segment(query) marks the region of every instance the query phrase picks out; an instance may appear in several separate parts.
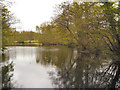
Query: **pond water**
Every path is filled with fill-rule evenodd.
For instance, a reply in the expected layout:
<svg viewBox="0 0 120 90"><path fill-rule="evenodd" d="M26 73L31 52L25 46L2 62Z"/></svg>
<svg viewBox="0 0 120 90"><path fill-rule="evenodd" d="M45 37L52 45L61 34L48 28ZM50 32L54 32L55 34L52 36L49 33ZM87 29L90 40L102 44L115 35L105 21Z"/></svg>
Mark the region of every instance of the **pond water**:
<svg viewBox="0 0 120 90"><path fill-rule="evenodd" d="M93 54L83 53L85 54L78 54L78 50L74 48L70 48L63 46L35 47L29 47L16 46L12 47L8 47L8 50L2 56L2 82L3 87L7 87L24 88L78 88L103 87L108 87L111 83L110 76L108 77L107 73L106 76L102 76L103 71L107 68L110 63L108 62L109 60L105 58L104 59ZM105 81L108 80L110 81Z"/></svg>

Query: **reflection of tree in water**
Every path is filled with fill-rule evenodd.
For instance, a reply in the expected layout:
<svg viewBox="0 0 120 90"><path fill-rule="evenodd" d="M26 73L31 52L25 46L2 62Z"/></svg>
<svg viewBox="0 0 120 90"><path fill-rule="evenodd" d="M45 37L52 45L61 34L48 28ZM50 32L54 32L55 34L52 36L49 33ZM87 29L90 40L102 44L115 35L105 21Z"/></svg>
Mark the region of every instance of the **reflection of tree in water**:
<svg viewBox="0 0 120 90"><path fill-rule="evenodd" d="M86 51L84 52L77 50L78 53L75 54L74 51L76 50L72 49L68 48L69 49L61 49L60 47L59 51L50 51L54 49L52 49L45 51L38 50L37 60L36 58L37 63L40 63L44 65L55 65L57 68L57 78L55 72L50 72L51 79L53 80L53 84L55 87L64 88L109 88L120 87L120 81L119 77L120 69L120 65L119 61L114 61L114 62L110 64L109 61L112 61L110 57L108 58L106 54L102 52L103 53L98 52L98 51L95 53L90 53Z"/></svg>
<svg viewBox="0 0 120 90"><path fill-rule="evenodd" d="M102 73L101 84L102 84L108 87L113 88L120 88L120 61L116 61L114 62L110 65L109 66L109 67L105 69L106 70Z"/></svg>
<svg viewBox="0 0 120 90"><path fill-rule="evenodd" d="M51 77L55 86L55 87L64 88L113 88L117 87L116 88L120 87L120 77L119 79L120 73L120 62L116 61L117 62L114 62L105 69L105 64L104 66L105 61L100 57L97 56L93 54L83 52L78 55L77 59L75 59L72 57L70 58L69 63L62 63L62 67L60 68L58 68L57 77L52 74L51 73Z"/></svg>
<svg viewBox="0 0 120 90"><path fill-rule="evenodd" d="M13 84L11 82L12 76L13 78L13 73L12 73L14 70L13 66L13 62L9 62L8 59L10 57L6 57L6 56L4 53L2 56L2 62L3 60L2 64L3 62L2 69L2 88L13 88Z"/></svg>
<svg viewBox="0 0 120 90"><path fill-rule="evenodd" d="M12 88L13 87L11 83L11 79L13 76L13 74L9 72L12 72L14 70L13 67L13 62L9 63L11 64L5 65L2 67L2 87L5 88Z"/></svg>
<svg viewBox="0 0 120 90"><path fill-rule="evenodd" d="M64 47L57 48L53 47L55 48L51 47L49 48L46 49L48 50L44 50L42 51L41 49L37 49L37 51L36 56L37 54L36 59L36 63L41 63L41 64L46 66L52 64L50 65L54 65L60 68L63 66L61 64L63 63L64 66L64 63L67 63L69 59L68 59L70 56L71 49Z"/></svg>

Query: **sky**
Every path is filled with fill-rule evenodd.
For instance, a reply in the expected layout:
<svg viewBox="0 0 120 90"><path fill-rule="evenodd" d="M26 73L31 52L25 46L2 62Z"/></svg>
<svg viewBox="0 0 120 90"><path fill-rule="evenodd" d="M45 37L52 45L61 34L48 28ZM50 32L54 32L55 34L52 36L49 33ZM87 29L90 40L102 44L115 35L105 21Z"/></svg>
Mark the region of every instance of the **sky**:
<svg viewBox="0 0 120 90"><path fill-rule="evenodd" d="M15 27L17 31L36 31L35 29L36 25L40 26L40 24L42 24L44 22L50 21L51 19L51 17L53 17L55 13L54 11L55 9L54 7L62 2L67 1L74 1L72 0L7 0L9 1L13 1L16 3L13 3L12 7L10 9L11 13L13 13L16 18L17 20L18 18L18 22L20 19L20 22L16 24L13 25L13 27ZM97 1L95 0L89 0L92 1ZM80 1L78 0L73 0L76 1Z"/></svg>
<svg viewBox="0 0 120 90"><path fill-rule="evenodd" d="M10 9L11 13L13 13L16 18L16 19L20 20L20 23L15 24L14 27L16 27L16 30L19 31L35 31L36 24L37 25L39 25L43 23L44 22L50 21L51 19L51 17L53 17L55 13L54 10L56 9L54 8L57 4L61 4L60 3L68 0L14 0L15 3L14 3Z"/></svg>

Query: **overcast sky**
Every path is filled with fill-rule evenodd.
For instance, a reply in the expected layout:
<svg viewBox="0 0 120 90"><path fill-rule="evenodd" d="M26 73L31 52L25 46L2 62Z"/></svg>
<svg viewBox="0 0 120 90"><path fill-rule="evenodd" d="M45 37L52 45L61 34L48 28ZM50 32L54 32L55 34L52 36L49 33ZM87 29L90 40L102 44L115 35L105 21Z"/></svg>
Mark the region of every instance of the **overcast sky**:
<svg viewBox="0 0 120 90"><path fill-rule="evenodd" d="M51 17L54 16L54 10L55 10L54 8L56 4L61 4L59 3L63 2L67 0L14 0L15 2L12 6L10 10L11 10L12 13L14 13L14 16L19 19L21 23L17 24L16 26L17 30L21 31L24 30L28 31L29 30L35 31L35 27L36 25L40 25L42 23L46 21L50 21Z"/></svg>

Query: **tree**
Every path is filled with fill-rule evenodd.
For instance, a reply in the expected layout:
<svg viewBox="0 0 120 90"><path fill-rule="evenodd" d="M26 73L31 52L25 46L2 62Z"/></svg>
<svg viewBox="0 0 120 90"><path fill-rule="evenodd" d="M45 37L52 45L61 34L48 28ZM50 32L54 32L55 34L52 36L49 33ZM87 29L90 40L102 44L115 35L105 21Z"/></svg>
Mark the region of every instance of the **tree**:
<svg viewBox="0 0 120 90"><path fill-rule="evenodd" d="M111 51L114 56L112 57L117 57L115 56L119 57L115 60L119 60L120 58L120 12L119 14L120 8L120 1L119 4L116 6L115 7L115 3L111 2L107 2L102 4L104 5L100 7L102 7L104 16L101 22L101 27L99 27L100 31L100 34L103 39L103 40L107 46L110 51Z"/></svg>
<svg viewBox="0 0 120 90"><path fill-rule="evenodd" d="M54 22L55 22L57 27L59 27L59 31L60 31L64 33L68 33L68 31L71 36L76 42L79 46L81 48L84 50L90 50L88 49L92 48L91 51L94 47L95 50L98 46L97 47L98 43L98 39L99 39L97 35L96 36L96 32L98 34L96 29L98 29L99 22L102 16L101 10L98 3L92 3L88 2L82 3L73 2L72 4L68 3L63 3L59 6L57 11L61 11L60 12L60 13L58 12L58 14L55 19ZM93 46L93 42L95 43Z"/></svg>
<svg viewBox="0 0 120 90"><path fill-rule="evenodd" d="M5 48L5 44L11 43L12 39L12 28L10 26L12 22L11 23L12 17L10 13L10 12L7 7L4 3L6 1L0 1L2 8L0 8L1 14L0 16L2 21L1 20L2 28L2 48L3 50Z"/></svg>

